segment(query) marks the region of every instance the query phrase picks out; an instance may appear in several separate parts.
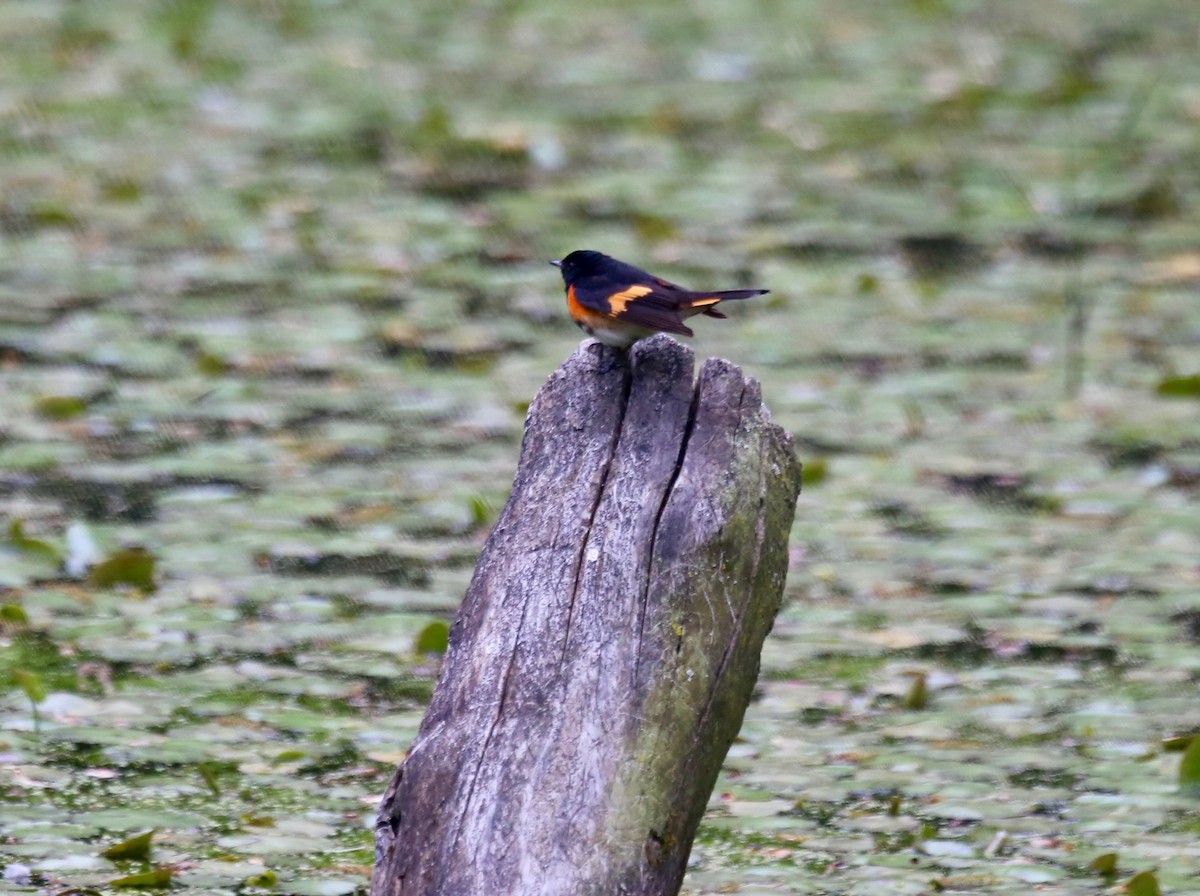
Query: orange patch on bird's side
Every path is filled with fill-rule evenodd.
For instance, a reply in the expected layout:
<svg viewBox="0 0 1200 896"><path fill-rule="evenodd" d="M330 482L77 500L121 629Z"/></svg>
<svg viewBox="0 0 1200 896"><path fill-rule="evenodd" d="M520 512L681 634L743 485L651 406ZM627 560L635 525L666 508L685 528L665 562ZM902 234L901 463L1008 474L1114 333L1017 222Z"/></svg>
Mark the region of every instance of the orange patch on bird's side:
<svg viewBox="0 0 1200 896"><path fill-rule="evenodd" d="M611 313L619 315L625 311L629 303L652 292L652 288L640 285L633 285L622 291L609 296L608 300Z"/></svg>
<svg viewBox="0 0 1200 896"><path fill-rule="evenodd" d="M589 322L600 316L596 312L583 306L576 298L574 286L570 286L567 291L568 312L576 322Z"/></svg>
<svg viewBox="0 0 1200 896"><path fill-rule="evenodd" d="M574 285L567 289L567 300L569 314L575 322L583 327L590 333L595 326L606 320L606 316L585 307L576 299Z"/></svg>

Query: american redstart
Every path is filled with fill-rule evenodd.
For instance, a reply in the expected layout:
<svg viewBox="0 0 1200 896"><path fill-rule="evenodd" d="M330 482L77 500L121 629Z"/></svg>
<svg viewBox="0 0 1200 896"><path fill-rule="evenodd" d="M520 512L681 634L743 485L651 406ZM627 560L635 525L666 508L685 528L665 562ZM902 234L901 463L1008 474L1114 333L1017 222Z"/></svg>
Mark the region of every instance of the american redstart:
<svg viewBox="0 0 1200 896"><path fill-rule="evenodd" d="M560 267L566 290L568 310L572 318L581 329L603 343L623 348L640 339L661 331L688 336L694 333L683 321L699 313L720 319L727 316L715 308L721 301L743 299L767 293L764 289L717 291L691 291L596 251L578 250L550 264Z"/></svg>

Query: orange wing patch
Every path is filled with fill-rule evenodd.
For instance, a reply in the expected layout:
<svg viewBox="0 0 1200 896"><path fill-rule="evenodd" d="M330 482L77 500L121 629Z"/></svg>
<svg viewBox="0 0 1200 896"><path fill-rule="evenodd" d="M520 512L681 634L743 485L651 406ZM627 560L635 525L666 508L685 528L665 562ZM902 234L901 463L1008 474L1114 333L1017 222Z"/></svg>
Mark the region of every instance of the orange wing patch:
<svg viewBox="0 0 1200 896"><path fill-rule="evenodd" d="M620 292L610 295L608 299L610 313L616 315L623 314L630 303L653 292L653 288L642 285L633 285Z"/></svg>

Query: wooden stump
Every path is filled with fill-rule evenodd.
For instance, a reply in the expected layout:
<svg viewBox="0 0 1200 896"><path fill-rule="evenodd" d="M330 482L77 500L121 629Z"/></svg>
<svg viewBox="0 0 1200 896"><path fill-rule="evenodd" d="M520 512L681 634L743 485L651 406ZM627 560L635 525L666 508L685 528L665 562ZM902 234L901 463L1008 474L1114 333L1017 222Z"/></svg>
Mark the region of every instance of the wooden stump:
<svg viewBox="0 0 1200 896"><path fill-rule="evenodd" d="M585 896L589 894L676 894L681 885L691 844L724 757L740 726L757 677L761 646L780 604L787 565L787 541L801 479L789 436L769 421L757 383L727 361L710 358L693 385L692 351L666 336L640 342L628 355L589 340L547 380L530 409L513 491L485 546L451 633L449 651L417 737L385 795L378 818L372 896Z"/></svg>

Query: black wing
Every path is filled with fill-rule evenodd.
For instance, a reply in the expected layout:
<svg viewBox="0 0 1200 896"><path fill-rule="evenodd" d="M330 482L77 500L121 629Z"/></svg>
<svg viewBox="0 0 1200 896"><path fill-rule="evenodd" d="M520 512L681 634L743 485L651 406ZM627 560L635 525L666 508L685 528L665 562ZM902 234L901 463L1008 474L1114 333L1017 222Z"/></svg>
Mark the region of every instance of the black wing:
<svg viewBox="0 0 1200 896"><path fill-rule="evenodd" d="M592 278L573 287L576 300L585 307L615 320L650 329L691 336L694 332L683 323L683 318L680 312L681 300L691 294L668 283L664 289L656 280L643 274L645 281L631 283L605 278Z"/></svg>

